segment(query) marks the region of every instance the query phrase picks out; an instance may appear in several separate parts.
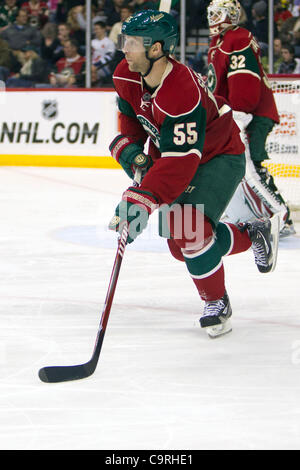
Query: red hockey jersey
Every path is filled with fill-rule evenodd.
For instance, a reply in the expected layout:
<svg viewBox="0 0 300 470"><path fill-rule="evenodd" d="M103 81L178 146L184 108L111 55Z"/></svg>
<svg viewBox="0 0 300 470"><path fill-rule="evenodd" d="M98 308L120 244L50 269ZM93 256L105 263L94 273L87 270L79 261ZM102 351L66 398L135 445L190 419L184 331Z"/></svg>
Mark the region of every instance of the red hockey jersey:
<svg viewBox="0 0 300 470"><path fill-rule="evenodd" d="M121 112L121 133L131 137L142 146L149 136L152 142L150 154L156 159L155 164L148 172L142 182L141 189L151 191L161 203L171 203L185 190L197 170L199 164L203 164L218 154L241 154L245 150L239 136L239 130L232 117L231 109L223 98L216 98L208 90L201 77L184 65L170 58L160 84L152 95L145 87L139 74L129 71L125 58L116 68L113 78L115 87L119 97L119 108ZM156 151L152 152L155 145Z"/></svg>
<svg viewBox="0 0 300 470"><path fill-rule="evenodd" d="M58 72L61 73L64 69L68 68L72 68L75 74L79 74L82 70L83 66L85 62L85 57L79 55L74 59L69 59L65 57L60 58L56 63L56 67Z"/></svg>
<svg viewBox="0 0 300 470"><path fill-rule="evenodd" d="M260 56L260 47L251 33L246 29L239 27L235 27L222 34L212 37L208 53L208 88L216 95L220 95L227 99L232 109L237 111L241 111L259 116L267 117L278 123L279 119L277 108L271 88L261 63Z"/></svg>

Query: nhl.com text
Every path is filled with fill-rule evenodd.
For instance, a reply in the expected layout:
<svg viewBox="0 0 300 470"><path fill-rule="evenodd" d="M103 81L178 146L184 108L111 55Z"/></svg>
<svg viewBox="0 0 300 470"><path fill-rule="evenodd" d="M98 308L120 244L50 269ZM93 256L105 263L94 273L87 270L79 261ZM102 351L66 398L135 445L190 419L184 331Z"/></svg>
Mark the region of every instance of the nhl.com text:
<svg viewBox="0 0 300 470"><path fill-rule="evenodd" d="M48 136L41 135L39 122L13 122L9 124L4 122L0 128L0 143L10 143L43 144L59 144L64 141L70 144L85 144L89 142L93 144L97 144L100 126L100 122L91 125L87 122L80 123L76 122L73 122L66 124L62 122L57 122L52 125Z"/></svg>

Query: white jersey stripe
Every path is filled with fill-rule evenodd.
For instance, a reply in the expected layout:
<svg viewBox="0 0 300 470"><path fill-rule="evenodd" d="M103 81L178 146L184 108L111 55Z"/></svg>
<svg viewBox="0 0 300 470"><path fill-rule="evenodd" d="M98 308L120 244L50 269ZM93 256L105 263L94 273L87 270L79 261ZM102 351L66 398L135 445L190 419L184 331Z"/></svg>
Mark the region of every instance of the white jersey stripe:
<svg viewBox="0 0 300 470"><path fill-rule="evenodd" d="M163 152L161 155L161 157L182 157L187 156L191 154L197 154L200 160L202 157L202 155L200 151L196 149L192 149L186 152L173 152L175 151L169 152Z"/></svg>

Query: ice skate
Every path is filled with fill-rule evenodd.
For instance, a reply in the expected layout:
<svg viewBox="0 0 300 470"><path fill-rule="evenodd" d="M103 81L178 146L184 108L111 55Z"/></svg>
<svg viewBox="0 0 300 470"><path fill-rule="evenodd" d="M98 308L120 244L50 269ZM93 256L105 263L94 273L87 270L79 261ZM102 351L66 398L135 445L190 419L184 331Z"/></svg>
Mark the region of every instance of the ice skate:
<svg viewBox="0 0 300 470"><path fill-rule="evenodd" d="M232 311L229 299L226 290L224 296L220 299L213 301L206 301L203 314L199 321L202 328L205 328L207 333L210 338L214 338L223 335L232 331L231 323L229 319L232 315Z"/></svg>
<svg viewBox="0 0 300 470"><path fill-rule="evenodd" d="M286 209L286 213L281 221L279 237L281 238L285 238L292 235L297 234L294 227L293 222L290 217L290 210L288 206L285 202L274 182L274 177L271 175L266 167L256 166L256 170L260 178L262 183L275 198L278 202L282 204Z"/></svg>
<svg viewBox="0 0 300 470"><path fill-rule="evenodd" d="M290 220L288 220L280 231L280 239L288 237L296 234L296 230L295 229L292 221Z"/></svg>
<svg viewBox="0 0 300 470"><path fill-rule="evenodd" d="M278 249L279 231L279 226L280 220L279 215L276 214L269 219L259 219L253 222L250 222L245 224L252 242L252 247L254 254L256 264L260 272L265 273L273 271L276 265Z"/></svg>

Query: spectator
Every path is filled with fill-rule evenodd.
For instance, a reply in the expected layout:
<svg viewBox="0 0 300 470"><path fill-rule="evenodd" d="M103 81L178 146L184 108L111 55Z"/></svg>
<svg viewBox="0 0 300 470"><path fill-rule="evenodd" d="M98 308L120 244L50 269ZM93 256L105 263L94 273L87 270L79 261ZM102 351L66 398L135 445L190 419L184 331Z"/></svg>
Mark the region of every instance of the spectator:
<svg viewBox="0 0 300 470"><path fill-rule="evenodd" d="M277 27L278 31L280 31L282 25L287 19L292 17L293 16L291 12L288 8L289 6L289 0L279 0L274 6L274 21Z"/></svg>
<svg viewBox="0 0 300 470"><path fill-rule="evenodd" d="M85 6L81 5L80 5L76 7L76 18L79 25L82 30L86 30L86 11ZM95 23L100 21L105 22L106 18L105 17L101 11L98 15L96 8L92 4L91 8L91 12L92 22L93 26Z"/></svg>
<svg viewBox="0 0 300 470"><path fill-rule="evenodd" d="M134 0L134 9L135 13L141 11L150 9L155 10L159 9L158 8L158 3L160 2L155 2L151 0Z"/></svg>
<svg viewBox="0 0 300 470"><path fill-rule="evenodd" d="M60 57L56 58L56 60L53 59L54 50L55 51L59 45L59 41L57 37L57 25L53 23L48 22L41 30L42 37L41 48L41 57L49 63L55 63Z"/></svg>
<svg viewBox="0 0 300 470"><path fill-rule="evenodd" d="M10 50L7 42L2 39L0 39L0 71L1 69L0 77L1 81L5 81L9 74L11 64L10 59Z"/></svg>
<svg viewBox="0 0 300 470"><path fill-rule="evenodd" d="M284 43L291 42L293 45L295 40L293 30L298 18L293 16L287 18L278 28L279 35L283 44Z"/></svg>
<svg viewBox="0 0 300 470"><path fill-rule="evenodd" d="M8 42L10 48L15 51L21 51L26 45L30 44L35 46L39 48L41 44L41 34L38 29L28 25L28 15L26 10L20 9L17 16L15 23L7 27L8 28L1 32L1 37Z"/></svg>
<svg viewBox="0 0 300 470"><path fill-rule="evenodd" d="M125 20L130 17L133 13L133 7L129 5L124 3L124 4L120 9L120 21L114 24L110 31L109 36L109 37L114 43L117 48L118 42L118 35L121 31L122 26ZM114 61L111 65L112 72L114 72L114 70L124 57L124 55L122 51L117 49L114 56Z"/></svg>
<svg viewBox="0 0 300 470"><path fill-rule="evenodd" d="M66 22L69 28L70 32L70 37L78 42L79 46L84 46L85 42L85 32L81 27L78 21L77 16L78 13L82 8L80 4L79 6L73 7L68 13Z"/></svg>
<svg viewBox="0 0 300 470"><path fill-rule="evenodd" d="M41 57L49 63L53 65L61 58L64 57L64 45L66 41L70 39L70 33L68 25L64 23L62 23L56 26L52 23L47 23L42 31L43 39L41 49ZM53 33L51 28L50 30L50 25L56 28L57 31L54 37Z"/></svg>
<svg viewBox="0 0 300 470"><path fill-rule="evenodd" d="M280 38L274 38L273 48L274 56L274 69L277 71L281 62L282 62L282 53L281 55L282 49L282 42Z"/></svg>
<svg viewBox="0 0 300 470"><path fill-rule="evenodd" d="M253 4L252 9L252 15L253 27L251 31L254 36L259 43L262 51L262 55L267 54L268 46L268 26L267 7L267 3L263 0L261 0Z"/></svg>
<svg viewBox="0 0 300 470"><path fill-rule="evenodd" d="M295 17L299 17L300 15L300 0L294 0L292 9L291 12L292 10L292 15Z"/></svg>
<svg viewBox="0 0 300 470"><path fill-rule="evenodd" d="M7 78L8 78L11 72L18 72L21 66L21 65L17 60L9 47L8 43L4 40L0 38L0 80L4 82L6 82Z"/></svg>
<svg viewBox="0 0 300 470"><path fill-rule="evenodd" d="M19 8L16 4L16 0L5 0L4 4L0 6L0 32L7 28L9 25L15 22L18 12Z"/></svg>
<svg viewBox="0 0 300 470"><path fill-rule="evenodd" d="M59 0L49 0L47 4L48 4L49 8L49 21L55 23L56 21L56 14Z"/></svg>
<svg viewBox="0 0 300 470"><path fill-rule="evenodd" d="M95 0L95 4L97 13L97 16L101 16L102 19L103 17L102 21L106 22L107 20L106 16L105 15L104 9L105 5L105 0Z"/></svg>
<svg viewBox="0 0 300 470"><path fill-rule="evenodd" d="M242 25L239 21L239 26L241 26L251 31L252 31L253 27L253 23L252 10L253 1L251 0L240 0L240 4L244 11L244 13L246 17L246 22L242 22L244 23Z"/></svg>
<svg viewBox="0 0 300 470"><path fill-rule="evenodd" d="M120 12L122 5L123 7L124 0L106 0L104 7L104 13L106 17L106 24L109 30L110 30L112 26L116 23L121 21Z"/></svg>
<svg viewBox="0 0 300 470"><path fill-rule="evenodd" d="M66 23L61 23L57 25L58 33L58 38L60 42L65 41L68 39L70 39L70 28L68 24Z"/></svg>
<svg viewBox="0 0 300 470"><path fill-rule="evenodd" d="M52 86L66 88L75 88L84 86L85 58L78 53L78 43L74 39L70 39L65 42L64 47L64 57L58 60L53 71L50 75L50 83Z"/></svg>
<svg viewBox="0 0 300 470"><path fill-rule="evenodd" d="M295 46L295 48L296 56L300 56L300 17L296 18L296 21L293 27L292 33L293 35L293 43Z"/></svg>
<svg viewBox="0 0 300 470"><path fill-rule="evenodd" d="M86 2L83 0L58 0L57 5L55 18L55 22L58 23L64 23L67 21L67 17L70 10L76 6L84 4Z"/></svg>
<svg viewBox="0 0 300 470"><path fill-rule="evenodd" d="M8 78L6 85L9 88L17 88L19 87L30 88L34 87L37 83L47 81L48 71L45 62L41 59L35 46L27 45L24 49L24 57L25 61L19 73L17 73L12 77Z"/></svg>
<svg viewBox="0 0 300 470"><path fill-rule="evenodd" d="M107 37L106 32L106 27L105 23L99 21L95 24L93 29L95 37L91 42L92 50L92 58L93 64L97 65L97 62L101 61L101 63L104 63L111 59L115 51L115 46L112 40Z"/></svg>
<svg viewBox="0 0 300 470"><path fill-rule="evenodd" d="M124 21L130 16L133 14L133 8L128 5L123 5L120 9L120 21L114 24L111 29L109 35L109 39L111 39L114 43L116 47L117 45L118 40L118 36L121 32L121 29Z"/></svg>
<svg viewBox="0 0 300 470"><path fill-rule="evenodd" d="M28 14L28 19L29 23L31 26L40 28L45 25L45 24L48 20L49 12L47 3L39 0L29 0L28 2L24 2L21 6L21 8L26 10Z"/></svg>
<svg viewBox="0 0 300 470"><path fill-rule="evenodd" d="M98 79L103 81L103 83L107 83L111 79L113 71L111 67L112 62L116 50L115 45L112 40L107 37L106 32L106 27L105 23L101 22L97 22L94 26L94 30L95 38L91 40L92 52L92 63L97 69L97 73Z"/></svg>
<svg viewBox="0 0 300 470"><path fill-rule="evenodd" d="M294 57L295 53L295 49L293 45L289 44L283 44L281 54L282 52L282 57L283 61L280 66L278 70L279 75L280 74L300 74L300 59Z"/></svg>
<svg viewBox="0 0 300 470"><path fill-rule="evenodd" d="M282 42L280 38L274 38L273 47L273 72L276 74L282 61L282 56L281 52L282 48ZM261 58L261 61L264 69L266 73L269 73L269 65L268 56L266 55Z"/></svg>

